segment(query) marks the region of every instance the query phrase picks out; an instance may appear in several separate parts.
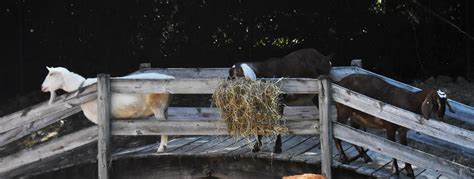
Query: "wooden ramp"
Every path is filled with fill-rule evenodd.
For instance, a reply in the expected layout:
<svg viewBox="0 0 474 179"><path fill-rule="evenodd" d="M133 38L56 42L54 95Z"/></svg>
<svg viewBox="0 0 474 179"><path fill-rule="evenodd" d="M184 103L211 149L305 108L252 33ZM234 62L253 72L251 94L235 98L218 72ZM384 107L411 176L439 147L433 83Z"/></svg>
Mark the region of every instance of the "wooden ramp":
<svg viewBox="0 0 474 179"><path fill-rule="evenodd" d="M170 141L168 147L167 152L163 153L156 153L157 145L151 145L140 150L132 152L120 153L113 155L112 159L133 158L140 158L166 156L180 156L203 157L222 157L245 158L260 158L272 160L276 160L290 162L295 162L320 165L321 159L319 145L319 136L309 135L287 135L282 137L282 146L283 152L279 154L274 154L271 152L273 147L273 140L269 138L263 139L264 145L261 152L253 153L250 151L256 139L242 138L234 138L227 136L198 136L178 138ZM387 178L391 177L391 158L385 156L373 151L369 150L368 153L374 161L365 164L361 158L349 164L344 164L338 163L339 159L336 151L334 151L333 162L333 167L351 170L364 175L376 178ZM415 172L416 178L449 178L438 173L438 172L413 166ZM353 146L347 143L343 143L343 148L349 156L354 156L358 153ZM404 162L399 162L400 169L404 167ZM402 170L401 178L409 178L404 175Z"/></svg>

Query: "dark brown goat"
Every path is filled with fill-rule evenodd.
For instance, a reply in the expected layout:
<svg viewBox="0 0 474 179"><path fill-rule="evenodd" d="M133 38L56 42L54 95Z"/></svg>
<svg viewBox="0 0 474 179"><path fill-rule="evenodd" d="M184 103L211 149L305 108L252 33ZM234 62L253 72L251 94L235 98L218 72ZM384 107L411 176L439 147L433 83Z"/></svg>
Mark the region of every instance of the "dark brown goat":
<svg viewBox="0 0 474 179"><path fill-rule="evenodd" d="M232 66L229 71L229 78L244 77L248 77L255 80L257 78L278 78L282 77L297 78L316 78L322 75L329 75L331 66L329 59L333 56L325 56L316 50L314 49L302 49L293 52L281 58L271 58L263 62L253 62L237 63ZM286 104L295 105L307 104L307 99L315 101L315 95L284 95L283 100ZM281 153L281 136L277 134L277 137L274 148L274 153ZM261 136L258 136L252 151L256 152L260 151L261 141ZM281 113L283 113L283 105L281 108Z"/></svg>
<svg viewBox="0 0 474 179"><path fill-rule="evenodd" d="M346 77L337 83L344 87L370 97L407 110L418 114L422 114L424 118L429 119L432 113L436 115L438 119L443 118L445 113L445 106L448 105L449 110L453 111L447 101L447 97L445 93L439 90L431 89L426 89L419 92L409 92L403 89L394 86L375 76L362 74L354 74ZM396 140L396 133L398 130L400 142L403 145L407 145L407 131L408 129L384 120L370 115L338 103L336 103L337 115L337 121L341 123L346 123L349 117L351 120L351 126L358 128L361 126L365 127L386 129L387 138L392 141ZM346 163L358 158L349 160L341 147L341 140L335 138L336 147L340 154L342 162ZM360 156L364 158L366 162L371 161L370 157L365 153L364 149L358 146L355 146ZM397 175L399 175L399 170L397 160L393 158L392 172ZM406 163L407 176L415 177L410 163Z"/></svg>

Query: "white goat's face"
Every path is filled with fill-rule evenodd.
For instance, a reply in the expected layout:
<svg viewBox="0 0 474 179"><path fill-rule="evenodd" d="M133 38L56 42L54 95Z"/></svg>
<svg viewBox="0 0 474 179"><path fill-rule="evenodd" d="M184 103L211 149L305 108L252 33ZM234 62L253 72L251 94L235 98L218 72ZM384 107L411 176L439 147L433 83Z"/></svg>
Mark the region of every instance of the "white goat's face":
<svg viewBox="0 0 474 179"><path fill-rule="evenodd" d="M64 80L62 75L59 71L55 71L54 68L46 67L47 68L49 73L48 74L44 80L41 86L41 90L44 92L53 92L62 87L64 83Z"/></svg>

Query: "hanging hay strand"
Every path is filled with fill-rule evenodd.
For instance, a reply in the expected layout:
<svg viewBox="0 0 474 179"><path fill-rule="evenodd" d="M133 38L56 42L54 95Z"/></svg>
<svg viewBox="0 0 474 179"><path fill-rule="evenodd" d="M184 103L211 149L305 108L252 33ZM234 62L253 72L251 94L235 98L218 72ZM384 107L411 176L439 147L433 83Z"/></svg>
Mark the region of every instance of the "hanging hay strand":
<svg viewBox="0 0 474 179"><path fill-rule="evenodd" d="M276 84L278 82L266 81L256 81L246 78L239 78L234 80L222 80L212 96L213 104L220 109L222 119L226 122L230 135L244 137L259 135L273 135L285 133L289 132L285 126L281 125L279 120L281 116L279 108L280 103L279 95L281 92L279 88Z"/></svg>

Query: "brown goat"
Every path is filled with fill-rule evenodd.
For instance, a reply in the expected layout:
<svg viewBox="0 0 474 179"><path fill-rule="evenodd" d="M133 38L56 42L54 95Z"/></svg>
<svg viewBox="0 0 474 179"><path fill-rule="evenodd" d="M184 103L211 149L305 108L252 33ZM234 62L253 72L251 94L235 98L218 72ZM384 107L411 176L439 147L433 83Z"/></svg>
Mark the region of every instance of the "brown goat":
<svg viewBox="0 0 474 179"><path fill-rule="evenodd" d="M278 78L282 77L297 78L316 78L322 75L329 75L331 66L330 59L333 55L325 56L314 49L300 49L289 54L281 58L271 58L263 62L253 62L237 63L232 66L229 71L229 78L246 77L256 80L256 78ZM283 95L283 101L288 105L307 105L309 102L317 105L315 95ZM281 153L281 136L277 134L277 137L274 148L274 153ZM259 135L252 151L256 152L260 151L261 141L261 137ZM283 105L281 108L281 113L283 113ZM307 100L313 100L310 102Z"/></svg>
<svg viewBox="0 0 474 179"><path fill-rule="evenodd" d="M354 74L346 77L337 83L344 87L370 97L407 110L418 114L422 114L424 118L429 119L432 113L436 114L437 118L440 119L444 117L445 111L445 106L448 105L449 110L453 111L447 101L447 97L445 93L439 90L431 89L426 89L419 92L409 92L403 89L394 86L381 79L371 75L361 74ZM392 141L396 142L396 132L398 131L400 142L403 145L407 145L407 128L400 126L349 107L336 102L337 116L337 121L341 123L347 123L348 118L352 119L350 122L352 127L358 128L361 126L365 127L386 129L387 138ZM360 156L364 158L365 162L371 161L370 157L367 155L362 147L355 146L360 155L350 160L349 160L342 149L341 140L335 138L336 147L340 154L340 159L344 164L356 159ZM392 167L392 171L394 174L399 175L399 170L397 161L394 157ZM407 175L411 177L415 177L410 163L406 163L406 167Z"/></svg>

